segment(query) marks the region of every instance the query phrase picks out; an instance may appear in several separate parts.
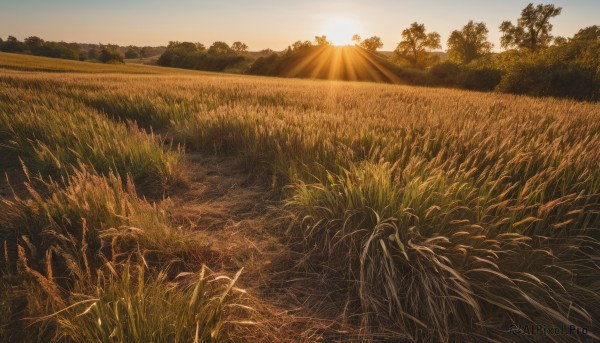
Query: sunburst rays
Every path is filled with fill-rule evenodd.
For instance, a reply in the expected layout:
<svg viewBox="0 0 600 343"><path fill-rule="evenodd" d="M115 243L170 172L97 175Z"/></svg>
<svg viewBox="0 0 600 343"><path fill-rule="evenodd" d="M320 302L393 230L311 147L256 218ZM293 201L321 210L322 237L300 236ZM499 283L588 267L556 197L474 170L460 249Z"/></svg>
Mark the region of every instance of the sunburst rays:
<svg viewBox="0 0 600 343"><path fill-rule="evenodd" d="M315 47L308 49L304 52L299 52L298 55L291 59L289 64L280 75L290 77L336 80L359 81L368 81L394 83L402 83L401 78L392 70L391 63L373 53L358 47L347 46L343 47L327 46L329 47Z"/></svg>

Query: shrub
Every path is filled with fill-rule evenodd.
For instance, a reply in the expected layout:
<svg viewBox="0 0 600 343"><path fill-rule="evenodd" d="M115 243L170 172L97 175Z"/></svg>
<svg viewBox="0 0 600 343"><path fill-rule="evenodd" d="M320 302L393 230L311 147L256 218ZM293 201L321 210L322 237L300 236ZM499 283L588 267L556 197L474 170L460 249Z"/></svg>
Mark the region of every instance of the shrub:
<svg viewBox="0 0 600 343"><path fill-rule="evenodd" d="M128 49L125 54L125 58L129 59L133 59L141 57L140 56L139 51L133 48L128 48Z"/></svg>
<svg viewBox="0 0 600 343"><path fill-rule="evenodd" d="M98 58L101 62L106 63L123 63L124 59L122 54L119 52L115 50L107 48L103 48L100 52Z"/></svg>
<svg viewBox="0 0 600 343"><path fill-rule="evenodd" d="M245 71L252 58L242 54L238 54L225 43L221 42L215 42L207 51L202 44L186 42L170 42L168 49L158 58L158 64L162 66L166 66L189 69L212 71L224 71L227 69L239 72Z"/></svg>
<svg viewBox="0 0 600 343"><path fill-rule="evenodd" d="M498 91L516 94L522 94L536 96L545 96L566 97L583 100L590 100L597 99L597 90L599 86L595 78L595 71L586 69L573 64L559 63L549 63L540 60L536 60L531 62L522 62L516 63L509 68L498 86Z"/></svg>
<svg viewBox="0 0 600 343"><path fill-rule="evenodd" d="M36 55L54 58L58 58L74 60L79 60L79 52L72 49L66 45L62 43L50 42L45 42L44 45L36 49L33 53Z"/></svg>
<svg viewBox="0 0 600 343"><path fill-rule="evenodd" d="M480 68L464 67L456 78L457 85L461 88L473 90L486 91L494 90L501 80L503 74L501 70L492 68Z"/></svg>
<svg viewBox="0 0 600 343"><path fill-rule="evenodd" d="M435 78L436 82L441 85L448 86L455 86L457 83L457 78L459 73L461 73L461 69L459 65L455 63L447 61L447 62L440 63L433 66L429 69L429 74Z"/></svg>
<svg viewBox="0 0 600 343"><path fill-rule="evenodd" d="M26 45L15 37L13 36L8 36L6 40L1 43L0 47L0 51L9 52L22 52L26 49Z"/></svg>
<svg viewBox="0 0 600 343"><path fill-rule="evenodd" d="M167 273L162 272L155 276L146 276L142 265L133 266L127 264L115 268L113 273L89 295L73 297L72 304L53 318L56 323L58 332L78 342L210 342L243 341L249 338L242 328L256 324L249 320L252 309L244 304L244 291L235 287L241 271L232 278L215 274L203 265L198 274L187 275L188 281L175 283L167 279Z"/></svg>
<svg viewBox="0 0 600 343"><path fill-rule="evenodd" d="M271 53L268 57L259 57L250 67L247 72L249 74L256 75L260 75L273 76L277 75L279 66L280 59L279 55L275 53Z"/></svg>

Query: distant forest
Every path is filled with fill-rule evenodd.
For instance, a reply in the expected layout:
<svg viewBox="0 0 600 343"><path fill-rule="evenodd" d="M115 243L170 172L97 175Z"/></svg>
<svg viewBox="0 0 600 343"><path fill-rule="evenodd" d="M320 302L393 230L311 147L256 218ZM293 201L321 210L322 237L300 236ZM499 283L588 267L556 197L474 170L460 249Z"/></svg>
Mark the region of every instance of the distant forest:
<svg viewBox="0 0 600 343"><path fill-rule="evenodd" d="M385 72L393 74L405 83L426 86L441 86L483 91L494 91L535 96L551 96L596 101L600 100L600 25L583 28L570 38L552 36L551 19L561 14L562 9L553 5L538 5L530 4L522 10L516 22L504 21L499 26L503 52L493 53L493 43L488 41L488 29L486 23L470 21L460 28L452 32L447 39L448 50L441 54L441 35L435 32L428 32L424 24L415 22L402 31L397 47L390 54L377 51L383 47L380 37L375 36L363 39L357 33L353 38L356 48L371 55L368 59L376 59L378 65L385 66ZM30 37L21 42L11 35L4 41L0 38L0 51L23 53L49 57L96 61L107 63L122 63L124 58L135 59L161 55L154 63L164 66L199 70L273 76L286 76L284 70L311 58L316 49L332 45L325 36L318 36L312 41L297 41L283 51L277 52L268 49L258 52L249 52L247 44L235 42L231 45L218 41L207 47L201 43L172 41L165 47L147 47L83 44L45 41L38 37Z"/></svg>
<svg viewBox="0 0 600 343"><path fill-rule="evenodd" d="M164 46L158 47L145 46L141 47L131 45L129 46L121 46L113 44L97 44L57 42L53 41L47 41L37 36L31 36L20 42L15 36L8 36L6 40L0 39L0 51L5 52L28 54L53 58L57 58L84 61L97 61L105 63L123 63L124 59L135 59L144 58L161 55L166 49Z"/></svg>

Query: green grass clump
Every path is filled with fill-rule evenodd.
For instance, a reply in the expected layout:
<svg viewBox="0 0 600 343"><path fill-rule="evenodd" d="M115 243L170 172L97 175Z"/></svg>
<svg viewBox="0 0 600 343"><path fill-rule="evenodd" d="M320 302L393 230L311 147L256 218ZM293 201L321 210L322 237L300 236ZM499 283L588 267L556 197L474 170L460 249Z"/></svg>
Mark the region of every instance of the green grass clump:
<svg viewBox="0 0 600 343"><path fill-rule="evenodd" d="M256 324L249 319L251 308L244 304L244 291L235 287L241 271L232 278L216 275L204 266L198 274L187 273L185 281L175 282L169 281L166 273L162 272L155 276L147 277L141 265L133 266L126 264L116 269L102 284L95 288L95 293L70 300L74 303L50 318L56 321L57 332L77 342L234 342L246 341L244 328Z"/></svg>
<svg viewBox="0 0 600 343"><path fill-rule="evenodd" d="M141 132L134 127L129 127L123 124L113 122L96 113L85 111L70 112L67 120L64 113L50 110L41 109L36 111L20 112L0 112L0 140L4 144L0 148L6 153L12 153L23 161L30 170L56 176L70 174L80 163L100 173L116 172L124 178L129 175L138 187L160 192L178 181L179 156L177 152L166 151L161 145L158 137Z"/></svg>
<svg viewBox="0 0 600 343"><path fill-rule="evenodd" d="M138 198L131 182L125 182L118 176L110 174L105 177L92 174L84 170L75 172L63 182L44 182L39 191L28 185L28 199L23 199L16 196L12 199L1 199L0 208L3 215L0 219L0 231L4 237L13 237L4 244L12 245L12 256L15 256L15 244L20 246L29 266L40 273L52 267L54 277L65 277L76 274L75 280L90 280L94 278L94 271L107 260L115 260L125 258L134 251L157 251L168 256L181 256L192 250L196 241L190 234L171 228L166 211ZM8 261L14 265L17 261L13 258Z"/></svg>

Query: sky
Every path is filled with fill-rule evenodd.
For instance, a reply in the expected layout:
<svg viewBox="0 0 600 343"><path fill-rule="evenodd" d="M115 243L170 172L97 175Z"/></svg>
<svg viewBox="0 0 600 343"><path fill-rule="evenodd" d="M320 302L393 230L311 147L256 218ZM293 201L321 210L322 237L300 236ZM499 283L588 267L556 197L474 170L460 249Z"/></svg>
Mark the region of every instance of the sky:
<svg viewBox="0 0 600 343"><path fill-rule="evenodd" d="M380 36L384 44L383 50L394 50L401 37L401 31L413 22L424 23L428 31L436 31L441 35L443 50L450 32L463 26L470 20L485 22L490 32L489 39L498 51L500 35L498 27L503 20L516 21L521 11L530 2L517 0L492 1L488 0L422 0L416 1L394 0L364 0L342 1L305 0L301 1L267 0L102 0L0 0L0 37L4 39L11 34L21 40L33 35L49 40L85 43L110 43L122 45L166 45L170 41L186 41L199 42L209 45L215 41L224 41L230 44L235 41L243 41L253 51L265 49L281 50L297 40L313 40L315 35L327 35L334 38L334 44L349 41L351 32L360 34L363 38L375 35ZM553 35L569 37L583 27L600 24L600 0L557 0L550 2L563 8L562 14L551 21L554 26Z"/></svg>

